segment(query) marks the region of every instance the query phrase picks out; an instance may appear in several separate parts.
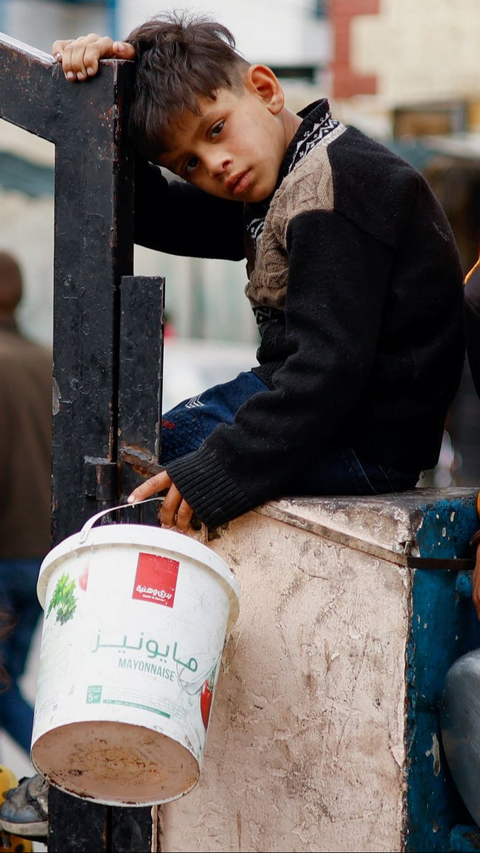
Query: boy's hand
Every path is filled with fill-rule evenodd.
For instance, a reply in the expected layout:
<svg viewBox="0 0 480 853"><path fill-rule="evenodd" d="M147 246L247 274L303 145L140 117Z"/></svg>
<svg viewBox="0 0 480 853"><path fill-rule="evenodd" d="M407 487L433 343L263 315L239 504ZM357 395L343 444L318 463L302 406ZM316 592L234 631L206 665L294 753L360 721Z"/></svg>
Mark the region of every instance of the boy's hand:
<svg viewBox="0 0 480 853"><path fill-rule="evenodd" d="M148 480L136 488L131 494L128 499L128 504L143 500L158 492L168 490L167 494L160 509L159 516L163 527L175 527L186 533L193 515L193 511L189 504L185 501L167 473L163 471Z"/></svg>
<svg viewBox="0 0 480 853"><path fill-rule="evenodd" d="M71 81L77 80L79 81L86 80L88 76L94 76L98 70L99 60L105 58L114 58L131 60L135 58L135 50L131 44L115 41L108 37L102 37L93 33L87 36L78 38L74 40L56 40L52 47L52 54L57 61L62 63L63 70L66 78Z"/></svg>

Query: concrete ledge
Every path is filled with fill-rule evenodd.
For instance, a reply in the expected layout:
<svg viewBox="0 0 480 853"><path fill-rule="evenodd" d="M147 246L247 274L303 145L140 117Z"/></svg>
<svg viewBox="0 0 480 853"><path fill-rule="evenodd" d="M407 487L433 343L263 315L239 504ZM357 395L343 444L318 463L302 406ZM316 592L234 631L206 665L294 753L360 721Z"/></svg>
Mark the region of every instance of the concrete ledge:
<svg viewBox="0 0 480 853"><path fill-rule="evenodd" d="M411 626L414 571L401 564L408 553L437 553L432 543L439 542L443 554L468 553L468 542L477 524L474 489L422 490L375 498L300 498L270 503L228 525L210 544L236 572L242 589L241 616L225 648L224 663L213 711L201 781L193 793L161 809L162 851L387 851L404 849L407 823L407 651Z"/></svg>

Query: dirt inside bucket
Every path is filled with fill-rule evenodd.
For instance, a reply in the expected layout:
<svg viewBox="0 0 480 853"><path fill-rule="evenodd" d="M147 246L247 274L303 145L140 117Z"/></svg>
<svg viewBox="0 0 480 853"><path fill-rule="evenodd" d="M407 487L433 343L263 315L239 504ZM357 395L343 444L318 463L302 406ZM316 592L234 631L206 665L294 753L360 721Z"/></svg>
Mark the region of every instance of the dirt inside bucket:
<svg viewBox="0 0 480 853"><path fill-rule="evenodd" d="M165 802L178 797L192 789L198 780L199 770L196 760L182 745L164 735L143 727L119 722L89 722L70 723L50 731L38 739L33 748L32 757L35 765L50 782L64 791L86 799L110 805L147 805Z"/></svg>

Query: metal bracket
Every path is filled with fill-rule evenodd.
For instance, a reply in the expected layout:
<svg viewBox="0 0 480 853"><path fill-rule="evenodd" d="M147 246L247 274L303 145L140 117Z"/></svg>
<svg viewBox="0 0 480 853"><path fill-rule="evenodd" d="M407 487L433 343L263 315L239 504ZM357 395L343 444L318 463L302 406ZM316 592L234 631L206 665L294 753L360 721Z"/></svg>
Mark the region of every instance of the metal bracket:
<svg viewBox="0 0 480 853"><path fill-rule="evenodd" d="M112 501L116 500L117 494L117 463L105 459L86 456L84 460L85 464L84 473L85 471L85 496L100 501Z"/></svg>

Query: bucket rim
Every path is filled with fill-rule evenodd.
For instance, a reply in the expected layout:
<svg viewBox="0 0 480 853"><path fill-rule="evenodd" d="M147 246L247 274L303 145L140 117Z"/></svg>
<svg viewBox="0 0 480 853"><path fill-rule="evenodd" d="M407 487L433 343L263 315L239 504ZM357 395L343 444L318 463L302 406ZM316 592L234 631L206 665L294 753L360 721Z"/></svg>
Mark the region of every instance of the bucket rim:
<svg viewBox="0 0 480 853"><path fill-rule="evenodd" d="M238 617L239 608L240 588L236 577L222 557L207 546L184 534L151 525L129 524L111 524L91 529L87 541L80 543L80 531L68 537L53 547L45 557L40 567L37 585L37 598L44 609L49 579L57 566L62 560L75 552L92 550L96 545L128 545L155 548L189 558L218 575L226 588L230 603L230 616L227 630L231 630Z"/></svg>
<svg viewBox="0 0 480 853"><path fill-rule="evenodd" d="M30 759L36 771L50 784L62 792L82 800L101 805L116 807L129 807L136 808L165 805L180 799L192 791L198 785L201 774L201 763L188 743L183 743L176 741L194 760L196 767L196 775L192 785L179 793L159 800L158 798L136 802L132 802L127 799L109 799L99 796L92 795L84 792L78 793L60 782L53 771L46 771L40 767L35 749L46 735L51 734L55 731L87 722L81 718L54 728L44 732L32 742L30 753ZM127 723L120 721L114 721L124 725L152 732L150 728L142 723L131 721ZM107 721L100 718L96 720L88 720L91 724L96 722L103 723ZM158 732L167 738L172 739L171 736Z"/></svg>

